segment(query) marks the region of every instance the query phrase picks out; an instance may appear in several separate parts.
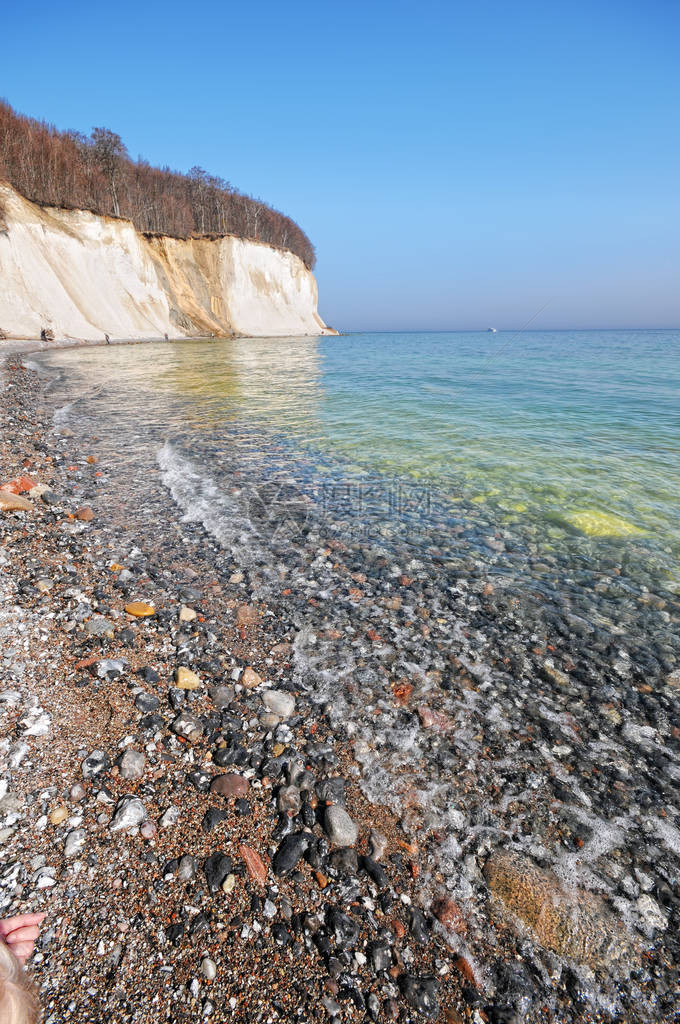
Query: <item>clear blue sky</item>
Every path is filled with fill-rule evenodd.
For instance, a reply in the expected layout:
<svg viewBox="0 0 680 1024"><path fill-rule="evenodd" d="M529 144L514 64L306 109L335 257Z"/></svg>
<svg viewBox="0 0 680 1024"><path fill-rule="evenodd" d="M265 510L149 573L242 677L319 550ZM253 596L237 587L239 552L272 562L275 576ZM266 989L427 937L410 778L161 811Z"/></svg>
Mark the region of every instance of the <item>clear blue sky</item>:
<svg viewBox="0 0 680 1024"><path fill-rule="evenodd" d="M458 329L519 326L549 299L550 304L532 326L680 326L680 6L675 1L507 0L284 2L120 0L117 4L38 0L3 10L0 94L21 112L84 131L103 124L121 134L132 156L184 171L196 163L294 217L317 245L321 314L339 329Z"/></svg>

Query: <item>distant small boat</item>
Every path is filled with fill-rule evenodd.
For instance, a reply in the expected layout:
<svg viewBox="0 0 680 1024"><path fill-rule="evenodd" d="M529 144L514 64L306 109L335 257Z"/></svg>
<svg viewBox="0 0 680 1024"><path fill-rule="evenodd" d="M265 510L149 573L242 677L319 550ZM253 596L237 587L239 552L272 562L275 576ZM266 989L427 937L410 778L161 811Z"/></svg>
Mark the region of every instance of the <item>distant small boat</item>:
<svg viewBox="0 0 680 1024"><path fill-rule="evenodd" d="M487 332L492 333L497 333L497 329L492 327L488 327L490 328L487 328Z"/></svg>

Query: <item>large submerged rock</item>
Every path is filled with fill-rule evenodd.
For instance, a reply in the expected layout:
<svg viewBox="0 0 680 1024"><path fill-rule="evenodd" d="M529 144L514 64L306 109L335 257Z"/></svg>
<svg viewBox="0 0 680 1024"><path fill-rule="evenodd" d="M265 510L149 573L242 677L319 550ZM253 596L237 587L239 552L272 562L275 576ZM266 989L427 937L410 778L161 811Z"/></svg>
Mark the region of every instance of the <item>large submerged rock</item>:
<svg viewBox="0 0 680 1024"><path fill-rule="evenodd" d="M505 908L522 921L533 933L541 945L559 955L596 969L606 969L613 965L633 967L640 955L622 923L614 916L603 899L596 894L582 890L566 890L552 871L540 868L528 858L516 853L500 851L491 855L483 870L492 894L502 902Z"/></svg>

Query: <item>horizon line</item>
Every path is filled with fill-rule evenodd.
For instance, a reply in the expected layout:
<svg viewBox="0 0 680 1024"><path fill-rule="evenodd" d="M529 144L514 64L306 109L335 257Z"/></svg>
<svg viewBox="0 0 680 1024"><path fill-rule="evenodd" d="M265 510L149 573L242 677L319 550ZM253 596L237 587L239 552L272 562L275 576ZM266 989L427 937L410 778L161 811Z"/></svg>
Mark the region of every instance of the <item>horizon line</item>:
<svg viewBox="0 0 680 1024"><path fill-rule="evenodd" d="M398 333L405 334L417 334L432 333L439 334L462 333L478 333L482 334L520 331L524 334L529 333L585 332L644 331L668 332L680 331L680 326L648 327L632 326L620 327L550 327L521 329L521 327L497 327L493 331L488 328L415 328L402 329L393 327L389 328L353 328L339 331L339 335L362 334Z"/></svg>

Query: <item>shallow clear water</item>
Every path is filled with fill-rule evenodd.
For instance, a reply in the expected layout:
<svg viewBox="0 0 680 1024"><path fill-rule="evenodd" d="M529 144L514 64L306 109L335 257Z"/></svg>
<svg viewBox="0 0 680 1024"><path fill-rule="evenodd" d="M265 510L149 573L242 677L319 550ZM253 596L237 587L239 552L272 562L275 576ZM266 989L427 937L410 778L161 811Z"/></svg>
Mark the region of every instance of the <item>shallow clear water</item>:
<svg viewBox="0 0 680 1024"><path fill-rule="evenodd" d="M179 416L189 431L220 430L220 426L242 421L324 460L335 456L339 475L357 470L418 480L436 486L454 504L464 497L514 520L526 518L547 527L557 522L577 532L642 534L668 553L668 575L679 582L680 526L677 503L680 486L680 332L563 332L415 334L374 334L325 339L227 340L52 353L50 363L78 369L94 385L124 387L142 422L169 414L168 429L175 429Z"/></svg>

